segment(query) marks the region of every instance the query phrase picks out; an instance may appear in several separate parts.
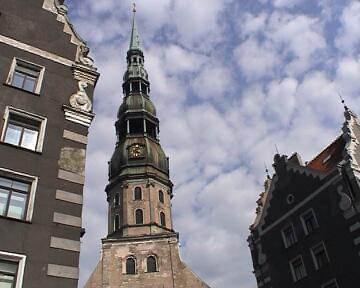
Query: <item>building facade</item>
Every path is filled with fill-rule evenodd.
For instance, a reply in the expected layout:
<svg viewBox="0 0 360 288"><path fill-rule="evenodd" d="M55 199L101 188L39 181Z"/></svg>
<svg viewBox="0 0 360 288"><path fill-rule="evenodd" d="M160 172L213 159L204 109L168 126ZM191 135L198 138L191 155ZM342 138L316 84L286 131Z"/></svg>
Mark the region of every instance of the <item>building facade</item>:
<svg viewBox="0 0 360 288"><path fill-rule="evenodd" d="M159 121L156 115L156 109L149 96L150 92L150 85L147 72L144 67L144 56L140 46L134 11L132 27L130 48L127 54L127 70L124 76L123 91L124 95L123 102L118 111L117 120L115 125L117 138L116 147L109 165L109 183L106 188L108 207L108 236L102 240L102 249L101 258L85 287L90 288L118 288L122 287L141 288L145 287L160 288L182 288L189 287L194 288L209 287L180 260L178 234L174 231L171 212L172 189L173 185L169 177L169 162L159 142Z"/></svg>
<svg viewBox="0 0 360 288"><path fill-rule="evenodd" d="M62 288L77 288L79 269L80 238L84 232L81 222L86 147L88 130L94 115L92 111L93 90L99 76L92 60L88 55L89 51L85 43L76 33L67 16L67 8L61 0L0 0L0 75L2 83L0 87L0 261L0 287L9 288L37 288L41 287Z"/></svg>
<svg viewBox="0 0 360 288"><path fill-rule="evenodd" d="M264 192L260 194L255 222L250 227L251 232L248 239L252 257L255 275L259 288L288 288L292 287L315 288L351 288L358 287L360 282L360 178L360 125L359 120L353 112L345 106L345 120L342 130L342 134L311 161L304 164L296 153L290 157L275 155L273 164L275 171L273 177L266 179Z"/></svg>

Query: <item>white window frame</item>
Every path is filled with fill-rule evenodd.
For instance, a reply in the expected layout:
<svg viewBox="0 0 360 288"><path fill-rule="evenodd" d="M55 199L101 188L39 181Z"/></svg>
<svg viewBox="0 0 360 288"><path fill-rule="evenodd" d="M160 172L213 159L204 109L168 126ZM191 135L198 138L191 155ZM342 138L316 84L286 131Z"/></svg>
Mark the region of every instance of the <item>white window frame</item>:
<svg viewBox="0 0 360 288"><path fill-rule="evenodd" d="M325 254L327 258L327 261L330 262L330 259L328 255L326 247L324 243L325 242L321 242L311 247L310 250L311 254L316 270L319 270L321 267L318 266L317 260L316 258L313 250L319 246L322 245L323 249L324 247Z"/></svg>
<svg viewBox="0 0 360 288"><path fill-rule="evenodd" d="M335 278L321 285L321 288L326 288L327 285L335 283L336 287L338 288L339 286L337 281Z"/></svg>
<svg viewBox="0 0 360 288"><path fill-rule="evenodd" d="M144 260L144 267L146 268L145 271L147 273L155 273L161 271L159 270L159 266L158 257L154 254L150 254L146 256ZM156 268L155 272L149 272L148 269L147 261L149 257L153 257L155 258Z"/></svg>
<svg viewBox="0 0 360 288"><path fill-rule="evenodd" d="M43 80L45 71L45 67L16 57L14 57L12 62L8 76L6 82L6 84L12 86L12 82L14 73L17 65L21 62L25 63L30 66L33 66L39 73L34 91L29 91L25 89L22 89L22 90L39 95L40 93ZM13 86L14 87L18 88L19 87Z"/></svg>
<svg viewBox="0 0 360 288"><path fill-rule="evenodd" d="M11 114L16 114L22 117L37 121L40 123L39 133L35 150L29 149L28 148L16 145L12 145L15 147L18 147L32 151L40 152L41 153L43 149L43 145L44 141L47 122L47 118L33 113L28 112L24 110L16 108L10 106L6 106L4 117L3 130L2 128L1 138L1 142L5 143L5 136L9 120L10 113Z"/></svg>
<svg viewBox="0 0 360 288"><path fill-rule="evenodd" d="M131 255L130 255L126 257L125 256L124 261L122 267L123 268L122 271L124 275L128 275L132 276L138 274L137 259L135 256ZM135 274L127 274L126 267L127 258L128 259L133 259L135 262Z"/></svg>
<svg viewBox="0 0 360 288"><path fill-rule="evenodd" d="M309 232L306 225L304 218L304 216L310 212L311 212L314 217L316 224L315 230L316 229L319 227L319 224L315 213L313 209L311 208L306 211L307 212L302 213L300 217L301 221L305 234L306 235L308 235L314 231Z"/></svg>
<svg viewBox="0 0 360 288"><path fill-rule="evenodd" d="M26 221L31 222L34 210L34 206L35 196L37 188L38 182L38 177L18 172L8 169L4 168L0 168L0 175L6 177L8 177L15 180L21 178L22 181L24 178L29 182L31 186L28 197L28 203L27 208L26 215L25 219L21 219ZM5 218L13 219L14 218L8 217Z"/></svg>
<svg viewBox="0 0 360 288"><path fill-rule="evenodd" d="M289 262L291 272L293 279L293 280L295 283L307 277L307 274L305 265L303 259L301 255L298 255ZM293 267L293 262L297 261L300 257L302 264L304 268L304 277L300 278L301 279L296 279L296 275Z"/></svg>
<svg viewBox="0 0 360 288"><path fill-rule="evenodd" d="M3 251L0 251L0 258L1 260L17 262L18 263L18 267L16 277L16 283L15 288L22 288L23 286L23 280L25 265L26 259L26 255L18 254L11 253Z"/></svg>
<svg viewBox="0 0 360 288"><path fill-rule="evenodd" d="M295 230L293 223L289 223L291 224L285 226L281 231L282 236L285 247L286 248L288 248L294 245L298 242L297 236ZM295 242L289 245L287 242L286 237L284 231L285 230L289 228L291 226L294 233Z"/></svg>

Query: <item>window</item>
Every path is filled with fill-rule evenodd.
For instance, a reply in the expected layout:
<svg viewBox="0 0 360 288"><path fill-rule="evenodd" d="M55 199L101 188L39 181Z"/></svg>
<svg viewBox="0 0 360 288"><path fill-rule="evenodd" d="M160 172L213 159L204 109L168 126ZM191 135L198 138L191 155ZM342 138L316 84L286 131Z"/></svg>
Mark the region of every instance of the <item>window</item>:
<svg viewBox="0 0 360 288"><path fill-rule="evenodd" d="M6 169L0 167L0 216L18 219L22 220L31 221L32 214L33 210L33 203L34 201L37 183L37 177L32 176L16 172Z"/></svg>
<svg viewBox="0 0 360 288"><path fill-rule="evenodd" d="M26 257L23 255L14 254L5 252L0 252L0 288L18 288L22 287L22 281L24 270L25 261Z"/></svg>
<svg viewBox="0 0 360 288"><path fill-rule="evenodd" d="M1 138L3 142L35 151L40 152L42 151L43 142L45 131L46 122L46 118L29 113L15 108L7 107L5 114L4 129L3 128L2 138Z"/></svg>
<svg viewBox="0 0 360 288"><path fill-rule="evenodd" d="M311 248L311 252L316 270L318 270L327 264L329 261L325 247L323 243L321 243L315 246L316 247Z"/></svg>
<svg viewBox="0 0 360 288"><path fill-rule="evenodd" d="M146 131L148 136L154 139L156 139L157 134L156 131L156 125L148 120L146 120Z"/></svg>
<svg viewBox="0 0 360 288"><path fill-rule="evenodd" d="M313 231L318 227L318 224L313 211L312 209L301 216L301 221L303 225L306 236L307 235L311 233Z"/></svg>
<svg viewBox="0 0 360 288"><path fill-rule="evenodd" d="M164 195L163 191L160 190L159 193L159 201L162 203L164 203Z"/></svg>
<svg viewBox="0 0 360 288"><path fill-rule="evenodd" d="M140 187L136 187L134 190L134 200L142 200L142 191Z"/></svg>
<svg viewBox="0 0 360 288"><path fill-rule="evenodd" d="M143 211L141 209L137 209L135 213L136 223L137 224L143 224Z"/></svg>
<svg viewBox="0 0 360 288"><path fill-rule="evenodd" d="M336 279L334 279L322 285L321 288L338 288L337 282Z"/></svg>
<svg viewBox="0 0 360 288"><path fill-rule="evenodd" d="M26 215L27 204L29 196L30 191L31 183L24 182L2 177L0 177L0 215L2 216L19 219L25 219Z"/></svg>
<svg viewBox="0 0 360 288"><path fill-rule="evenodd" d="M119 206L120 202L120 195L121 194L117 193L116 192L114 200L114 204L115 206Z"/></svg>
<svg viewBox="0 0 360 288"><path fill-rule="evenodd" d="M7 81L7 84L11 85L18 88L31 92L39 94L44 73L44 67L39 66L19 59L14 58L10 71Z"/></svg>
<svg viewBox="0 0 360 288"><path fill-rule="evenodd" d="M165 214L162 212L160 212L160 224L162 227L166 227L166 223Z"/></svg>
<svg viewBox="0 0 360 288"><path fill-rule="evenodd" d="M290 262L290 266L294 282L296 282L306 277L306 272L305 267L302 260L301 256L297 257L297 258Z"/></svg>
<svg viewBox="0 0 360 288"><path fill-rule="evenodd" d="M130 257L126 259L126 274L136 274L136 263L135 258L131 257Z"/></svg>
<svg viewBox="0 0 360 288"><path fill-rule="evenodd" d="M157 272L157 262L155 257L153 256L149 256L147 259L147 272L151 273L153 272Z"/></svg>
<svg viewBox="0 0 360 288"><path fill-rule="evenodd" d="M131 119L129 120L129 124L130 134L143 134L144 132L144 122L142 118L137 118L139 119Z"/></svg>
<svg viewBox="0 0 360 288"><path fill-rule="evenodd" d="M115 215L114 224L114 229L115 231L119 230L120 226L120 219L119 215Z"/></svg>
<svg viewBox="0 0 360 288"><path fill-rule="evenodd" d="M291 225L282 230L282 234L285 246L287 248L295 244L297 241L296 235L294 230L293 225Z"/></svg>

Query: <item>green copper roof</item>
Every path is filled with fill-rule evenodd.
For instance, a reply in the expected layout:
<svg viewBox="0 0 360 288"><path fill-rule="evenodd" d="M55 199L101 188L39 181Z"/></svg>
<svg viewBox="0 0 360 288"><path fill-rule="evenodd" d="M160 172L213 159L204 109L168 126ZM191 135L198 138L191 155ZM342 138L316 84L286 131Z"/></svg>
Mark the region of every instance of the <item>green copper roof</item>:
<svg viewBox="0 0 360 288"><path fill-rule="evenodd" d="M140 37L137 29L136 20L136 9L134 5L133 15L132 28L131 34L130 45L129 49L132 50L140 50Z"/></svg>

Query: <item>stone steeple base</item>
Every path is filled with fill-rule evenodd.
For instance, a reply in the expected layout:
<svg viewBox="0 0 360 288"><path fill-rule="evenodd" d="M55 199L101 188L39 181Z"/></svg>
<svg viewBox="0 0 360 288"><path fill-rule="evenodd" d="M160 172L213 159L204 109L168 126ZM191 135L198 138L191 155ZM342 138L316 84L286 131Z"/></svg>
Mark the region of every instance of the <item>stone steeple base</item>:
<svg viewBox="0 0 360 288"><path fill-rule="evenodd" d="M102 256L97 266L85 286L85 288L210 288L204 282L181 261L179 253L178 234L168 234L145 237L135 237L118 239L114 240L110 239L103 239L102 248ZM136 260L136 274L126 274L126 259L133 256ZM157 272L146 272L147 267L146 263L148 256L155 256L157 260Z"/></svg>

